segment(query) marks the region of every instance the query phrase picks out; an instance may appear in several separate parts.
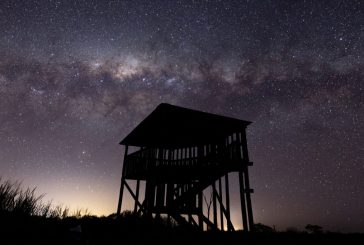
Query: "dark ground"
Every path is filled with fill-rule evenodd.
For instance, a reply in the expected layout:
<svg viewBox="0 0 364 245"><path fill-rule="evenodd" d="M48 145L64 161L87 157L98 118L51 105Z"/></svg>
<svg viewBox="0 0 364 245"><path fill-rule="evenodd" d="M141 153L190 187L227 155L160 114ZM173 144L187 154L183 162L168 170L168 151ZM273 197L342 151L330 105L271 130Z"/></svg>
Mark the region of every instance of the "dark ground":
<svg viewBox="0 0 364 245"><path fill-rule="evenodd" d="M306 244L364 244L364 234L350 234L332 233L312 234L293 232L267 232L245 233L240 231L234 232L200 232L187 227L181 227L173 225L164 220L146 219L129 215L125 215L119 218L107 217L100 218L96 217L86 217L78 218L70 217L63 219L56 218L30 217L23 217L19 216L2 214L0 218L0 245L15 244L85 244L89 245L96 244L200 244Z"/></svg>

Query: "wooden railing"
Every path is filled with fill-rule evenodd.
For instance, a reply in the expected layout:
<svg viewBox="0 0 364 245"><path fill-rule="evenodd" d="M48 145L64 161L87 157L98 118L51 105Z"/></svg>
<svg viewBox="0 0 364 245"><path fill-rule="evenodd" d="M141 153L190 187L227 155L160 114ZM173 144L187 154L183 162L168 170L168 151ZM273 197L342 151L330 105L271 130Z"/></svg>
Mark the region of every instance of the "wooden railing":
<svg viewBox="0 0 364 245"><path fill-rule="evenodd" d="M145 148L129 154L125 157L125 172L126 176L144 176L154 170L162 170L166 171L171 170L175 171L184 170L193 171L197 170L222 167L223 168L238 164L243 158L241 143L235 141L224 145L208 145L178 149Z"/></svg>

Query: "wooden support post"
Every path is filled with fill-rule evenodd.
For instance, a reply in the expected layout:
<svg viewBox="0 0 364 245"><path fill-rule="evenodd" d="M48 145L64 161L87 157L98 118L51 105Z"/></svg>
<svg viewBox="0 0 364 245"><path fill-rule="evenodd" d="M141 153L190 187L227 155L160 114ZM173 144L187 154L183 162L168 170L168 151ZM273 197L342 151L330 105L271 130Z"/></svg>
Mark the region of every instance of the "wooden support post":
<svg viewBox="0 0 364 245"><path fill-rule="evenodd" d="M122 203L123 194L124 186L124 179L122 176L121 180L121 184L119 194L119 198L117 210L117 215L120 215L121 211Z"/></svg>
<svg viewBox="0 0 364 245"><path fill-rule="evenodd" d="M223 204L222 202L219 204L220 208L220 228L223 232L224 228L224 223L223 208ZM222 200L222 184L221 179L220 177L218 181L219 187L219 194Z"/></svg>
<svg viewBox="0 0 364 245"><path fill-rule="evenodd" d="M216 189L215 180L212 185L213 197L213 212L214 224L216 228L217 226L217 209L216 194Z"/></svg>
<svg viewBox="0 0 364 245"><path fill-rule="evenodd" d="M244 128L241 133L241 142L243 150L243 158L246 163L250 162L249 161L249 157L247 145L247 141L246 137L245 128Z"/></svg>
<svg viewBox="0 0 364 245"><path fill-rule="evenodd" d="M157 185L156 192L156 203L157 213L160 213L160 211L158 211L164 207L165 193L165 185L164 183L160 183Z"/></svg>
<svg viewBox="0 0 364 245"><path fill-rule="evenodd" d="M144 202L145 209L147 213L148 207L148 195L149 187L148 180L145 181L145 186L144 199L143 204Z"/></svg>
<svg viewBox="0 0 364 245"><path fill-rule="evenodd" d="M241 209L243 225L245 231L248 231L248 226L247 219L246 208L245 195L244 190L245 190L244 186L244 182L243 175L242 171L239 171L239 177L240 193L241 205Z"/></svg>
<svg viewBox="0 0 364 245"><path fill-rule="evenodd" d="M254 224L252 207L251 200L251 191L249 181L249 175L248 170L249 158L247 144L247 140L246 135L245 128L244 128L241 133L241 139L243 151L243 154L244 158L243 158L245 166L244 167L244 175L245 187L247 206L248 220L250 231L254 231Z"/></svg>
<svg viewBox="0 0 364 245"><path fill-rule="evenodd" d="M164 184L160 183L156 184L155 184L153 196L153 200L154 212L156 213L156 217L160 218L160 210L163 204L162 204L164 200L164 193L165 195L164 188ZM161 148L156 148L156 156L155 154L156 160L156 166L160 167L162 165L163 153L163 149ZM154 204L155 202L155 206Z"/></svg>
<svg viewBox="0 0 364 245"><path fill-rule="evenodd" d="M198 217L199 227L202 232L204 228L203 225L203 216L202 218L203 214L203 194L201 190L198 195L198 206L199 212Z"/></svg>
<svg viewBox="0 0 364 245"><path fill-rule="evenodd" d="M254 225L253 216L251 200L251 191L249 183L248 169L247 166L244 172L245 188L246 199L247 203L247 212L248 216L249 230L252 231L254 230Z"/></svg>
<svg viewBox="0 0 364 245"><path fill-rule="evenodd" d="M124 189L124 181L125 181L124 177L126 173L125 174L126 164L126 159L128 151L128 145L125 145L125 150L124 154L123 167L122 172L121 183L119 195L119 200L117 210L117 215L120 215L122 206L123 193Z"/></svg>
<svg viewBox="0 0 364 245"><path fill-rule="evenodd" d="M166 205L168 209L171 205L173 201L174 197L174 184L172 183L168 183L167 186L167 190Z"/></svg>
<svg viewBox="0 0 364 245"><path fill-rule="evenodd" d="M152 183L151 181L150 190L149 196L148 198L148 202L149 206L148 206L150 214L152 215L154 207L155 207L156 193L156 188L157 190L156 185L154 181Z"/></svg>
<svg viewBox="0 0 364 245"><path fill-rule="evenodd" d="M154 207L155 191L155 185L153 181L149 179L149 180L146 181L145 194L145 211L146 215L151 217L152 215L152 211Z"/></svg>
<svg viewBox="0 0 364 245"><path fill-rule="evenodd" d="M135 198L134 213L138 212L137 211L138 205L136 204L140 201L138 200L139 198L139 194L140 184L140 180L137 180L136 187L136 192L135 197L137 198Z"/></svg>
<svg viewBox="0 0 364 245"><path fill-rule="evenodd" d="M227 223L231 223L230 216L230 205L229 188L229 179L228 174L229 173L225 174L225 187L226 209L227 213L226 215ZM233 228L228 226L228 231L231 231L232 229Z"/></svg>

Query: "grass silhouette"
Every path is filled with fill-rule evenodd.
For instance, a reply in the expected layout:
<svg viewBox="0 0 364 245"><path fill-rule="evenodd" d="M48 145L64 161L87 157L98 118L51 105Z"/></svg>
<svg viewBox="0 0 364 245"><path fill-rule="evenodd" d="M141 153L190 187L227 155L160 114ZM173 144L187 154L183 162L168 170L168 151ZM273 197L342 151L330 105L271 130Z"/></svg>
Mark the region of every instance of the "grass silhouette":
<svg viewBox="0 0 364 245"><path fill-rule="evenodd" d="M4 214L9 213L16 216L35 216L33 215L48 217L56 214L56 210L51 210L51 203L43 204L41 201L44 195L36 196L35 193L36 188L32 189L28 188L24 190L21 187L21 182L16 181L12 182L8 180L4 181L0 177L0 214Z"/></svg>

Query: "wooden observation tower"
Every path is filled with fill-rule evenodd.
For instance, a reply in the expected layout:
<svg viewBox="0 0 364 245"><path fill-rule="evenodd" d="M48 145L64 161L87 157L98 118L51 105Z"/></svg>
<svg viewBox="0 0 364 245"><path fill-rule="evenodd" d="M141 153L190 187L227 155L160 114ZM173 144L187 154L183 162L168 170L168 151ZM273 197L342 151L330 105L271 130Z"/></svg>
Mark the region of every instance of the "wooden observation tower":
<svg viewBox="0 0 364 245"><path fill-rule="evenodd" d="M254 228L251 198L252 190L249 183L248 167L253 165L249 160L246 136L246 128L250 122L162 103L129 134L119 143L125 146L125 150L117 214L120 214L123 198L124 188L128 190L135 202L134 211L144 215L156 215L165 214L172 218L179 223L189 223L202 229L216 229L232 231L234 227L230 217L229 174L237 172L239 180L239 188L240 194L242 221L244 230L250 231ZM204 195L208 190L211 194L210 205ZM143 184L144 199L138 197ZM130 181L135 181L135 192L131 189ZM137 150L129 153L130 146ZM212 215L210 215L210 207L212 203ZM208 216L206 214L208 205Z"/></svg>

